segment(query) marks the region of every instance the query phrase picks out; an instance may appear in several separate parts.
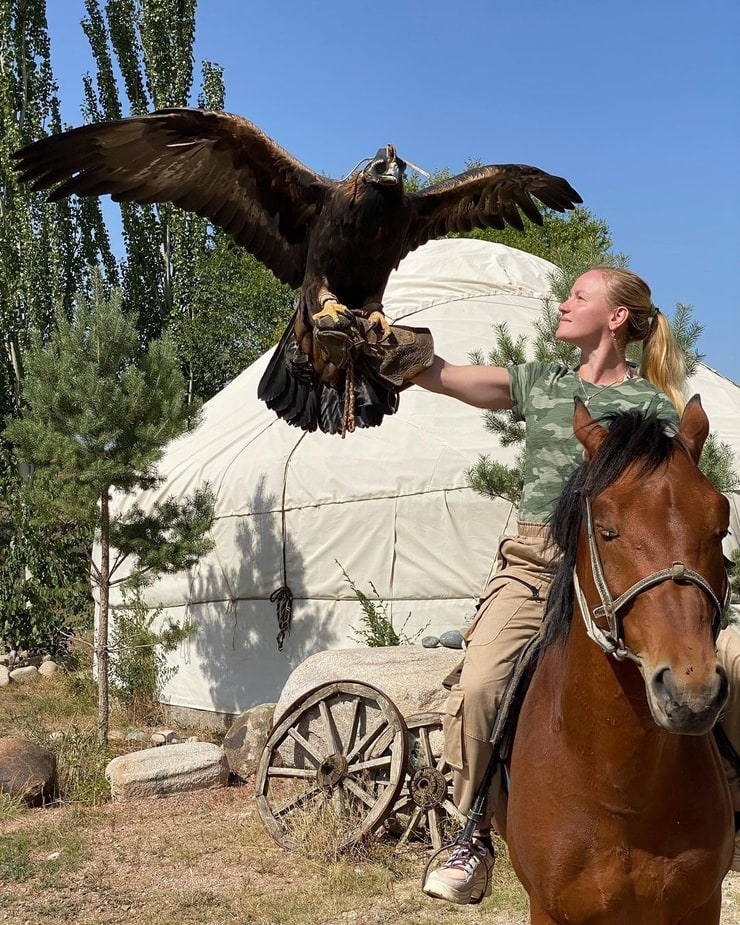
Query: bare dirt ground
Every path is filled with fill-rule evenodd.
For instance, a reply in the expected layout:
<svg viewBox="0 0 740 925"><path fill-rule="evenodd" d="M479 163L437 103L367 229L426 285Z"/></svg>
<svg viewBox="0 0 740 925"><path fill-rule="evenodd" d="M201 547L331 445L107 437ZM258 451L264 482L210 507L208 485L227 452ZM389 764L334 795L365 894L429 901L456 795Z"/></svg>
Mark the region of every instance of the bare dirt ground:
<svg viewBox="0 0 740 925"><path fill-rule="evenodd" d="M252 788L248 785L154 800L80 808L68 806L27 812L15 820L0 823L0 923L53 923L163 925L258 925L374 925L411 922L427 925L527 925L526 900L504 857L497 863L493 896L478 906L457 907L427 899L418 886L426 857L421 847L394 851L391 845L370 848L365 856L346 857L334 863L320 863L282 849L267 836L254 805ZM740 925L740 874L729 874L725 882L722 925Z"/></svg>

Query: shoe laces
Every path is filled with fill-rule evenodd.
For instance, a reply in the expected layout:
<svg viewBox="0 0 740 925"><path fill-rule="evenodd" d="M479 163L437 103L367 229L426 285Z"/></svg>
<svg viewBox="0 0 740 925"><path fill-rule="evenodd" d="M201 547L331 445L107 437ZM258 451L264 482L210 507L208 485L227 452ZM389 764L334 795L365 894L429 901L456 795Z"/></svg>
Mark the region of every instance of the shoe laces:
<svg viewBox="0 0 740 925"><path fill-rule="evenodd" d="M483 861L486 855L489 853L487 848L483 843L473 841L459 844L453 851L449 859L443 866L447 868L459 869L469 875L473 873Z"/></svg>

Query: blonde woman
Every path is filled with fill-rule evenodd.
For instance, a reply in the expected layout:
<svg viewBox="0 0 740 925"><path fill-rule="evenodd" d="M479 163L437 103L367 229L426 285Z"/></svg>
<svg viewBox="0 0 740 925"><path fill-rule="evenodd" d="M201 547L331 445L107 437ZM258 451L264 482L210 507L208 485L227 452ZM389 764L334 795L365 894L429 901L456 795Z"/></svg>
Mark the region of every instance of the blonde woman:
<svg viewBox="0 0 740 925"><path fill-rule="evenodd" d="M527 363L509 368L451 364L436 356L431 367L413 379L416 385L483 409L512 410L516 420L526 421L525 474L516 535L500 538L495 574L479 603L472 625L466 631L465 657L459 680L452 686L445 711L445 758L453 769L453 797L462 814L467 814L491 757L490 735L498 707L522 647L540 626L551 577L551 550L548 546L547 523L566 480L582 461L582 448L573 435L573 396L580 396L595 418L611 412L635 409L653 412L677 427L683 407L684 364L668 321L652 304L650 288L641 278L626 269L598 266L576 279L568 299L560 305L560 320L555 337L580 349L580 362L572 368L556 363ZM495 778L488 797L486 818L481 821L469 846L460 845L445 864L430 874L423 889L428 895L460 904L479 901L490 889L490 874L495 860L489 831L501 781ZM726 629L720 639L719 653L740 701L740 635ZM740 709L733 709L725 730L736 749L740 749ZM642 355L639 373L625 358L628 343L642 342ZM740 790L733 791L736 810L740 810Z"/></svg>

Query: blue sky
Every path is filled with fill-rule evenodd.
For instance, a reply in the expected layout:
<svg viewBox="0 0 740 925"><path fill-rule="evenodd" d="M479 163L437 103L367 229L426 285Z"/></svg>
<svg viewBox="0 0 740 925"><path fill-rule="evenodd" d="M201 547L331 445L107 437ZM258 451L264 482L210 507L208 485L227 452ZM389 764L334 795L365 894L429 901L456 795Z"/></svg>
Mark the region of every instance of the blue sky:
<svg viewBox="0 0 740 925"><path fill-rule="evenodd" d="M676 302L690 303L704 330L699 345L709 366L740 383L739 252L740 234L740 7L736 0L622 0L617 5L573 0L503 3L498 0L462 2L289 2L254 3L247 0L200 0L197 13L196 72L204 58L224 67L227 109L245 115L312 169L338 178L383 144L394 142L401 156L430 171L447 167L459 173L470 158L487 163L528 163L568 178L593 214L608 223L616 250L629 255L631 267L651 284L655 303L672 315ZM92 69L92 59L79 23L85 12L83 0L47 0L52 59L67 123L81 123L82 73Z"/></svg>

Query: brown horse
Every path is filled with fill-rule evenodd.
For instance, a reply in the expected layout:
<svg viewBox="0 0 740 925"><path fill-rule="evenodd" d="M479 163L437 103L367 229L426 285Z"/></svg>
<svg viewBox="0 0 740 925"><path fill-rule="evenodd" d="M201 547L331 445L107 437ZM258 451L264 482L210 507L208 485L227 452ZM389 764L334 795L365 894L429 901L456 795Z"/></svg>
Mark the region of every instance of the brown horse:
<svg viewBox="0 0 740 925"><path fill-rule="evenodd" d="M514 869L528 892L532 925L702 925L719 922L722 880L731 863L734 830L730 794L711 729L726 701L729 680L716 659L715 641L728 600L728 585L721 543L728 528L728 503L696 467L709 428L706 416L696 395L685 408L677 437L667 436L659 419L635 411L614 415L608 430L592 419L584 404L577 401L573 429L586 451L586 461L568 483L552 520L551 532L561 554L553 583L540 658L522 706L510 763L511 784L504 827Z"/></svg>

